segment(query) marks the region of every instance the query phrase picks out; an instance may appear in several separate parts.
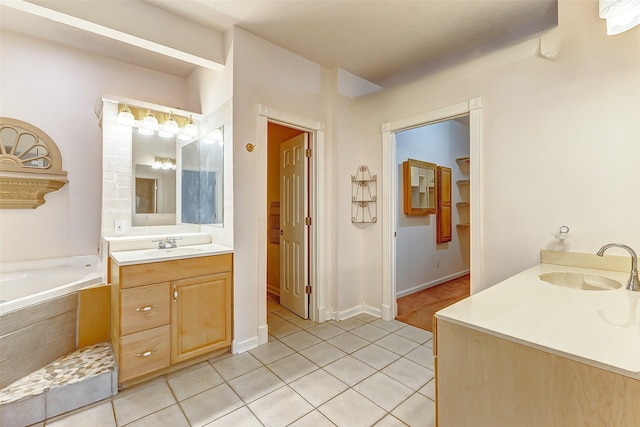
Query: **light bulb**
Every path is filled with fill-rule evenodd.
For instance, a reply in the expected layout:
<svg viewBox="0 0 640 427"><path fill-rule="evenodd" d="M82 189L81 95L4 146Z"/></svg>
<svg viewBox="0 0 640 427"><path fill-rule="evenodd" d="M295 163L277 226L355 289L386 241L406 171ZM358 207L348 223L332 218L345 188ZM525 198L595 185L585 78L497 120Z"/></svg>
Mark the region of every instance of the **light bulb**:
<svg viewBox="0 0 640 427"><path fill-rule="evenodd" d="M133 126L135 120L133 115L126 102L119 114L117 120L118 124L128 126Z"/></svg>
<svg viewBox="0 0 640 427"><path fill-rule="evenodd" d="M158 120L156 118L150 110L148 110L146 115L142 123L142 127L149 130L153 131L157 131L159 128Z"/></svg>
<svg viewBox="0 0 640 427"><path fill-rule="evenodd" d="M193 120L191 114L184 129L184 133L192 137L196 137L198 134L198 129Z"/></svg>
<svg viewBox="0 0 640 427"><path fill-rule="evenodd" d="M164 122L163 127L163 131L174 135L178 133L179 131L179 127L177 122L176 121L172 112L170 112L167 116L167 120Z"/></svg>

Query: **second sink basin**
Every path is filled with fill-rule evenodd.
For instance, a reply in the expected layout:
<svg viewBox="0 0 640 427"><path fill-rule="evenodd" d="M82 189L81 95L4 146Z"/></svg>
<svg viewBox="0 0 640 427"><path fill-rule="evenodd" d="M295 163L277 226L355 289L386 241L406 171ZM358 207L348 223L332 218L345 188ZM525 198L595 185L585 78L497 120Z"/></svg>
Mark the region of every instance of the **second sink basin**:
<svg viewBox="0 0 640 427"><path fill-rule="evenodd" d="M622 284L615 280L606 277L595 275L571 272L551 272L549 273L544 273L539 276L540 280L559 286L583 290L613 290L621 288Z"/></svg>

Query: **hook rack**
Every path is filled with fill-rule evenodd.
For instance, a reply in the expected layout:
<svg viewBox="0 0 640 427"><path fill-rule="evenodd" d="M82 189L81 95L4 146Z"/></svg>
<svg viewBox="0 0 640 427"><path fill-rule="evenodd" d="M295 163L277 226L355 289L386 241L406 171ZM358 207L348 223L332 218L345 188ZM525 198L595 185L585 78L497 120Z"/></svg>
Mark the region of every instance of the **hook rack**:
<svg viewBox="0 0 640 427"><path fill-rule="evenodd" d="M351 175L352 189L352 201L351 216L352 223L373 223L377 222L377 194L377 175L372 176L367 166L362 165L358 167L356 175Z"/></svg>

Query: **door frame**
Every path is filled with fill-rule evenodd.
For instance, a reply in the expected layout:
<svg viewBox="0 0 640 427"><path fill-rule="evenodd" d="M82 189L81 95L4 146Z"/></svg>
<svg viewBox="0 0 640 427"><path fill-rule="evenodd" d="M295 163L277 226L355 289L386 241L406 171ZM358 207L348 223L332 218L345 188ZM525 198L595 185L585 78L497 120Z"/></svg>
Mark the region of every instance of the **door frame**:
<svg viewBox="0 0 640 427"><path fill-rule="evenodd" d="M382 273L382 298L381 315L383 320L393 320L397 314L396 291L396 235L398 206L397 189L396 145L395 132L435 123L468 114L470 118L470 156L472 160L470 164L470 221L472 225L470 230L470 255L471 295L477 289L484 275L480 251L482 242L481 201L481 157L482 135L482 97L477 97L459 103L421 114L392 122L383 123L381 128L382 136L382 194L388 195L381 200L382 216L382 248L383 254Z"/></svg>
<svg viewBox="0 0 640 427"><path fill-rule="evenodd" d="M325 125L321 122L260 104L258 105L257 132L258 175L259 179L257 192L258 204L263 208L258 209L258 228L260 232L258 236L258 279L257 284L258 306L258 335L259 345L268 342L268 333L266 299L267 287L267 238L268 234L267 201L267 164L268 122L273 122L309 133L309 148L313 150L309 166L309 212L311 219L309 238L309 275L312 287L309 302L309 319L318 323L327 321L326 297L324 284L327 276L326 233L324 209L325 205L325 183L317 171L324 170L325 154Z"/></svg>

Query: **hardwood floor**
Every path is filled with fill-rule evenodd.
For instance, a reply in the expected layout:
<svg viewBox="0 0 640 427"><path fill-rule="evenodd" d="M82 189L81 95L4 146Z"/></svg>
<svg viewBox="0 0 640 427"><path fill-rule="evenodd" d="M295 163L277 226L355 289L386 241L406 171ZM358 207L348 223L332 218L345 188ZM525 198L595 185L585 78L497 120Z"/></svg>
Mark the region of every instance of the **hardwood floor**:
<svg viewBox="0 0 640 427"><path fill-rule="evenodd" d="M465 298L470 295L470 276L466 275L461 277L397 299L398 313L396 319L414 326L433 332L432 323L432 316L439 310Z"/></svg>

